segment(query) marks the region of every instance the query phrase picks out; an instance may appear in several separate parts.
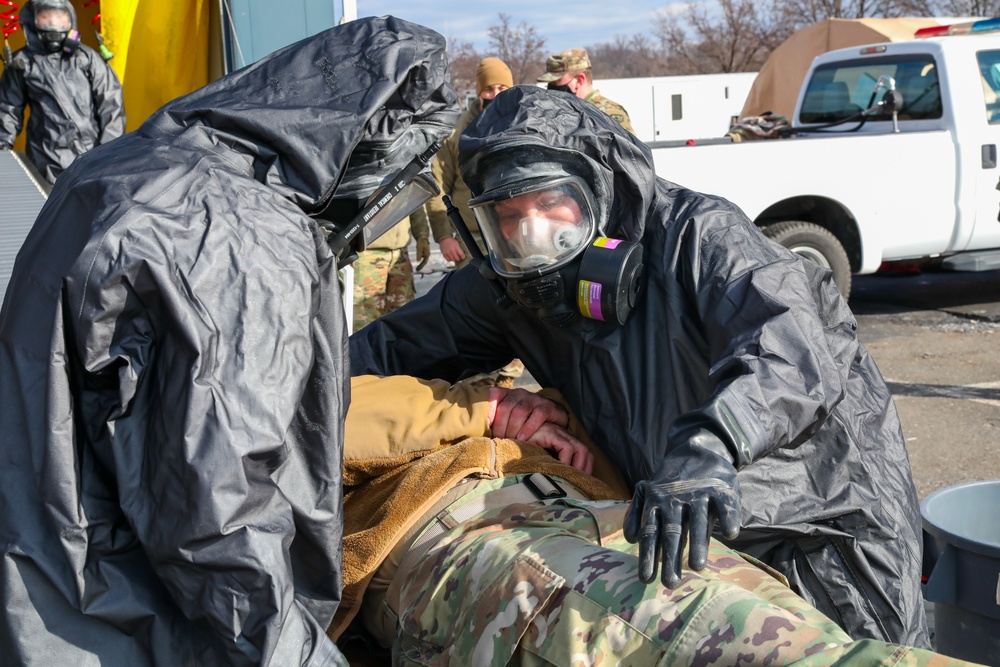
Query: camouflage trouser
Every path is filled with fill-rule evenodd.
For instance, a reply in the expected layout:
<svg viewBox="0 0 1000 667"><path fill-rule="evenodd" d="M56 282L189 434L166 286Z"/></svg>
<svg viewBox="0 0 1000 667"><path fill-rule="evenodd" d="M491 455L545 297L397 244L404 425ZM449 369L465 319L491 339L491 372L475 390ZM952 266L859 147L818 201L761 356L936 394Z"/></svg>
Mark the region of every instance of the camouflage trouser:
<svg viewBox="0 0 1000 667"><path fill-rule="evenodd" d="M356 331L383 315L390 313L412 300L415 296L413 269L406 248L400 249L372 249L362 252L353 264L354 272L354 319L353 330Z"/></svg>
<svg viewBox="0 0 1000 667"><path fill-rule="evenodd" d="M698 573L687 572L677 588L669 589L657 583L646 585L638 580L636 547L624 539L621 528L628 503L562 500L513 505L484 512L450 529L404 576L399 597L399 631L393 651L394 665L576 665L598 667L605 665L939 665L967 664L923 650L906 648L869 639L853 642L840 628L771 575L714 540L706 569Z"/></svg>

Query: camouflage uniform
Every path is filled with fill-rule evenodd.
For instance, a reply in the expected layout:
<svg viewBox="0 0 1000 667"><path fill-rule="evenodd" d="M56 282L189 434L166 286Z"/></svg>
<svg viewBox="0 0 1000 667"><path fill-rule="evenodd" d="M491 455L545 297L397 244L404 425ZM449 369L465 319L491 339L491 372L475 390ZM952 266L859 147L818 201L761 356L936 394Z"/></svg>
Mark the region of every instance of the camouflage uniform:
<svg viewBox="0 0 1000 667"><path fill-rule="evenodd" d="M399 595L399 633L393 651L395 665L622 665L913 665L959 665L970 664L920 649L902 647L869 639L855 641L760 565L713 540L706 569L698 573L686 572L679 586L671 590L659 584L642 585L638 577L637 547L624 539L621 529L628 503L624 501L584 501L563 499L512 505L484 512L446 531L405 576ZM448 509L452 510L476 495L517 481L510 477L481 485Z"/></svg>
<svg viewBox="0 0 1000 667"><path fill-rule="evenodd" d="M635 133L630 121L627 111L619 104L601 95L599 91L595 89L589 94L584 99L603 111L622 126L622 127L634 135Z"/></svg>
<svg viewBox="0 0 1000 667"><path fill-rule="evenodd" d="M354 293L353 330L357 331L381 316L390 313L412 300L415 296L413 269L407 249L410 239L411 225L414 238L420 239L428 236L426 216L421 208L379 238L371 247L360 253L358 258L352 265L354 272Z"/></svg>
<svg viewBox="0 0 1000 667"><path fill-rule="evenodd" d="M592 72L592 67L586 50L582 48L573 48L549 57L546 63L546 72L538 77L537 82L550 83L558 81L568 73L581 71ZM618 122L625 129L631 133L635 134L627 112L621 105L601 95L599 91L594 89L584 99L592 104Z"/></svg>

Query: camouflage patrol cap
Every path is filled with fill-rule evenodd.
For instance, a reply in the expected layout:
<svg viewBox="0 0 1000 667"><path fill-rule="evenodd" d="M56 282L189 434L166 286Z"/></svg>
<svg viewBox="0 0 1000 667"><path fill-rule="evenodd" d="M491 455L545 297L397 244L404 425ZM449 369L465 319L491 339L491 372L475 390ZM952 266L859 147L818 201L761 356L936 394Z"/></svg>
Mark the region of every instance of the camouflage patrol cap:
<svg viewBox="0 0 1000 667"><path fill-rule="evenodd" d="M573 48L549 57L546 63L546 72L537 78L537 82L549 82L556 81L563 77L566 73L587 70L591 69L591 64L585 48Z"/></svg>

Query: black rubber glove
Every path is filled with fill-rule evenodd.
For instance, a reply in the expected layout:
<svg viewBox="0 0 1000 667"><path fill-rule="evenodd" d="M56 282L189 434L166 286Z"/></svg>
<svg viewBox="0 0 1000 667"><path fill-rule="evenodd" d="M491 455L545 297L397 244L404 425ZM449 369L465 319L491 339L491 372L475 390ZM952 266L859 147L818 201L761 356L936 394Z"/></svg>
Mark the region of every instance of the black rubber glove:
<svg viewBox="0 0 1000 667"><path fill-rule="evenodd" d="M709 539L717 521L723 536L731 540L739 534L741 520L739 487L732 455L719 437L706 428L692 428L671 438L676 444L665 457L659 469L652 479L638 483L624 526L624 536L630 542L639 544L639 577L645 584L654 581L662 558L661 582L671 589L680 582L684 541L690 536L689 565L694 572L703 569L707 562Z"/></svg>

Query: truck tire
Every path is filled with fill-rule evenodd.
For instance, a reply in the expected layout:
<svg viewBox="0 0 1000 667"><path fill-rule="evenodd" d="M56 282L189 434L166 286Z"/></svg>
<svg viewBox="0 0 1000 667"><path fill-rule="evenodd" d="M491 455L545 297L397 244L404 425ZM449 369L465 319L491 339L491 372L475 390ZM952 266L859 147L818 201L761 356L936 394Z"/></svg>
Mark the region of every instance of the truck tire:
<svg viewBox="0 0 1000 667"><path fill-rule="evenodd" d="M828 230L814 223L793 220L780 222L763 227L761 231L769 238L795 253L812 261L819 265L832 271L834 281L846 300L850 295L852 276L850 261L847 254L839 240Z"/></svg>

